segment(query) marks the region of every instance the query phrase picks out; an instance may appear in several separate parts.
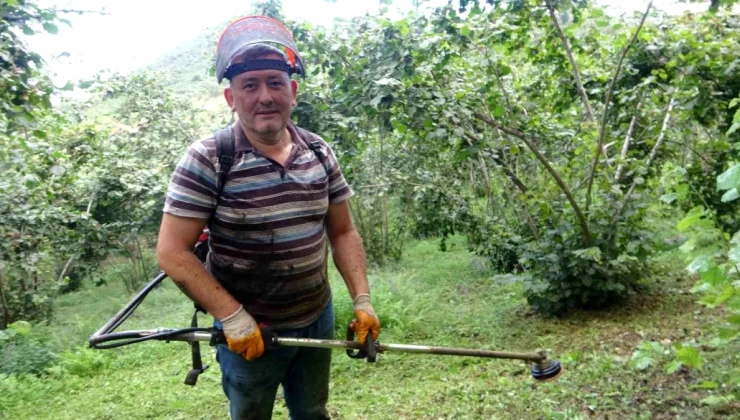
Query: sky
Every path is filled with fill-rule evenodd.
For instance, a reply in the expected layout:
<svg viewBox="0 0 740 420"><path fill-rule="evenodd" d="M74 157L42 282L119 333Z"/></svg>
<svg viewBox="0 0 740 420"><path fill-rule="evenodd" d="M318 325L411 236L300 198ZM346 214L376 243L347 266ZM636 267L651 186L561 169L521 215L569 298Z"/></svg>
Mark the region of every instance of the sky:
<svg viewBox="0 0 740 420"><path fill-rule="evenodd" d="M252 1L248 0L39 0L39 6L63 9L101 11L106 14L88 13L81 16L74 14L64 16L73 23L71 28L63 24L59 26L59 33L55 35L41 34L28 37L29 46L44 57L56 85L61 86L67 82L88 79L101 70L110 70L125 74L149 64L158 57L196 37L207 28L222 24L234 16L250 14ZM307 21L316 25L331 26L335 18L345 19L370 13L377 14L380 6L378 0L338 0L330 2L323 0L282 0L287 18ZM600 0L617 12L639 10L645 10L647 0ZM706 5L679 3L674 0L655 0L654 6L666 10L677 11L687 7L697 10L706 10ZM413 8L411 0L393 0L390 11L397 16ZM428 0L426 4L435 5L445 4L446 0Z"/></svg>

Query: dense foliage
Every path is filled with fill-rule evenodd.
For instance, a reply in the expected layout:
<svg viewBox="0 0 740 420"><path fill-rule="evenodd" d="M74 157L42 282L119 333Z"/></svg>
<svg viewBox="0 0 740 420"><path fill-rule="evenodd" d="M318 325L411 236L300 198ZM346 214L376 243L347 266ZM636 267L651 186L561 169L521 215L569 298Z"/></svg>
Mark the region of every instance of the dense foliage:
<svg viewBox="0 0 740 420"><path fill-rule="evenodd" d="M329 30L289 21L308 66L308 76L302 84L295 120L333 143L349 181L358 193L351 206L370 259L378 265L399 260L407 238L440 236L443 250L449 235L465 233L471 250L486 258L496 271L520 273L527 300L538 309L556 314L578 307L601 307L634 294L645 284L652 254L665 247L656 219L701 205L715 214L718 228L731 236L738 228L738 204L717 194L713 179L738 159L736 106L740 89L738 16L720 8L709 14L669 16L653 9L620 19L584 2L463 2L432 10L418 10L401 19L363 16ZM3 326L18 319L39 320L49 316L55 294L74 289L112 254L129 258L137 278L124 280L132 291L156 269L143 253L157 229L167 178L184 148L199 136L226 123L224 111L212 109L218 88L194 92L181 86L204 86L211 78L212 50L178 51L146 71L94 83L90 100L51 109L49 98L54 89L44 75L42 62L26 48L20 33L31 34L36 26L55 33L58 15L22 0L3 3L3 33L2 163L5 176L0 182L1 230L0 304ZM280 2L258 2L260 12L280 18ZM193 42L194 48L204 48L209 42ZM680 171L685 182L674 181Z"/></svg>
<svg viewBox="0 0 740 420"><path fill-rule="evenodd" d="M364 200L373 201L371 217L377 220L363 235L377 237L402 227L417 235L467 233L476 252L489 257L495 268L525 270L523 279L530 303L551 313L577 307L600 307L636 292L648 268L647 261L658 246L652 220L659 216L657 178L667 161L694 169L697 178L712 178L713 171L739 155L732 142L730 102L738 95L738 38L731 36L738 26L738 17L731 14L671 17L654 11L622 20L606 15L601 9L568 3L514 2L491 8L475 2L462 14L450 7L397 20L361 18L326 34L302 26L296 29L312 67L297 119L333 141L340 150L350 178L356 188L381 188ZM411 221L399 219L376 201L386 202L388 194L396 198ZM692 201L716 200L713 189L696 189ZM730 226L736 222L737 207L735 203L722 210ZM702 167L708 154L713 156L715 168Z"/></svg>
<svg viewBox="0 0 740 420"><path fill-rule="evenodd" d="M521 292L538 311L558 314L584 308L602 308L646 289L667 287L658 261L677 247L687 256L688 271L703 305L724 310L722 327L706 343L644 339L625 362L636 388L641 374L669 355L667 374L704 367L699 349L720 347L740 337L740 199L740 16L730 11L734 2L711 2L707 14L671 16L652 9L618 18L584 1L460 1L434 10L420 9L398 19L367 16L336 24L331 30L288 20L308 67L308 77L301 81L295 121L330 141L356 194L350 207L374 268L398 264L410 239L435 238L442 253L431 250L397 266L402 282L385 275L373 285L384 322L401 339L430 337L421 315L432 317L449 341L479 336L477 321L493 325L513 313ZM51 375L58 380L93 377L110 359L92 351L56 351L72 345L50 342L43 323L53 319L56 302L78 298L59 294L78 290L86 282L134 292L158 270L151 254L169 176L186 146L230 121L212 73L215 29L131 76L115 75L64 87L53 87L38 56L23 41L39 30L55 34L65 12L40 8L26 0L0 0L0 237L0 374L12 374L0 383L15 393L24 388L13 381L26 375ZM255 2L255 11L284 20L280 1ZM52 95L71 89L86 90L86 100L62 100L52 108ZM589 361L589 373L602 379L611 359L598 355ZM489 266L473 269L459 259L462 244ZM446 311L463 307L469 317L451 322ZM488 299L507 302L480 319ZM78 344L98 318L68 340ZM509 340L518 333L508 331L495 338ZM167 292L168 305L182 298ZM720 385L704 382L701 389L714 389ZM573 365L583 355L567 355ZM432 266L452 267L436 274ZM443 300L445 311L433 310ZM479 308L467 307L480 298Z"/></svg>
<svg viewBox="0 0 740 420"><path fill-rule="evenodd" d="M68 22L58 17L54 10L41 9L26 1L6 2L2 3L2 23L0 53L2 91L0 121L0 165L3 175L0 179L0 208L4 217L0 220L0 329L17 320L40 321L50 317L55 296L60 292L75 290L83 279L93 274L112 252L127 256L138 269L136 277L124 279L133 291L158 270L151 261L147 264L141 250L157 227L167 181L184 147L196 138L196 117L185 100L176 100L160 79L148 74L112 78L96 87L96 100L69 104L52 110L50 97L55 90L43 70L43 61L27 48L20 34L32 35L38 28L56 34L56 22ZM88 116L100 106L107 106L111 112L94 120ZM91 88L91 82L80 83L80 88Z"/></svg>

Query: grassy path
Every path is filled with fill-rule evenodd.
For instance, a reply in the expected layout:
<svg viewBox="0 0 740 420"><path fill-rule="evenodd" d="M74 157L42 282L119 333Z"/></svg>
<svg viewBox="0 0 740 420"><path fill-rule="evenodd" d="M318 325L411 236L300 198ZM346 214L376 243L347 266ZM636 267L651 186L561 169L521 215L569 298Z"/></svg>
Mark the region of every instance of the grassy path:
<svg viewBox="0 0 740 420"><path fill-rule="evenodd" d="M435 242L420 242L410 246L402 264L392 269L372 271L370 278L376 308L385 326L381 341L522 351L545 348L561 360L567 372L559 381L535 385L522 362L416 355L386 354L375 365L354 361L336 351L333 362L330 407L334 419L468 419L490 418L513 419L675 419L740 418L740 410L733 400L708 406L707 396L740 396L740 347L737 343L716 347L704 345L705 368L698 370L682 369L672 374L664 373L669 357L660 351L663 344L694 341L707 342L719 321L718 314L694 303L697 297L686 292L691 287L667 266L651 294L638 297L626 306L603 312L584 313L561 319L547 319L530 312L516 285L497 284L479 261L466 251L463 242L457 238L449 252L438 252ZM53 327L37 327L33 334L42 334L60 350L58 363L43 377L0 376L0 419L226 419L228 405L220 389L218 366L209 348L205 352L205 363L212 365L194 388L181 384L190 365L190 352L184 343L147 343L114 350L94 351L78 346L129 298L115 284L62 297ZM192 307L171 284L150 296L127 325L131 328L187 325ZM351 316L351 303L338 276L332 272L338 337ZM652 341L659 352L645 353L640 367L631 359L639 344ZM288 418L283 402L278 400L274 418Z"/></svg>

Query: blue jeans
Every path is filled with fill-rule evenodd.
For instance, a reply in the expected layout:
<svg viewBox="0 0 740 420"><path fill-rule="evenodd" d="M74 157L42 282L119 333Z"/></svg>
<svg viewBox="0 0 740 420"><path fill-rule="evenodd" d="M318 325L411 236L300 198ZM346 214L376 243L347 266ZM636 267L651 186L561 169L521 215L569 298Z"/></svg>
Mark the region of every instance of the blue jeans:
<svg viewBox="0 0 740 420"><path fill-rule="evenodd" d="M330 419L325 406L328 399L331 350L325 349L290 347L279 347L252 361L248 361L242 356L230 351L226 345L220 344L217 348L216 358L222 369L222 387L230 402L230 412L232 420L252 419L259 420L266 420L271 418L278 386L282 383L285 401L290 413L291 420L299 420ZM313 338L334 339L334 315L331 300L318 319L308 326L298 329L279 331L278 336L298 338Z"/></svg>

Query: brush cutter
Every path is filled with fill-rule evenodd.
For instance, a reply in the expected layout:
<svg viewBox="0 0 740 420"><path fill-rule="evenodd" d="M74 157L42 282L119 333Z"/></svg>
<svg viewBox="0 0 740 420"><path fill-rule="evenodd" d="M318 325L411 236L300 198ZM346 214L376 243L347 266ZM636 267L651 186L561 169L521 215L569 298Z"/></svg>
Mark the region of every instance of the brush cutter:
<svg viewBox="0 0 740 420"><path fill-rule="evenodd" d="M544 381L556 378L563 372L559 361L552 359L543 351L532 353L522 353L486 350L402 344L388 344L373 340L372 334L368 334L366 342L362 345L354 339L354 331L348 327L345 340L310 339L281 337L276 333L263 326L261 330L266 352L279 347L305 347L335 349L345 349L348 356L355 359L364 359L370 362L376 362L378 354L388 352L426 354L521 360L531 363L531 376L538 381ZM148 294L152 290L166 277L166 273L161 273L147 285L109 321L89 338L89 346L96 349L109 349L151 340L170 341L182 341L190 343L193 354L193 369L186 375L185 384L195 385L199 374L208 368L201 363L199 342L208 342L211 346L227 343L221 330L213 327L207 328L197 327L198 306L193 317L190 328L173 329L163 328L144 330L114 332L135 310Z"/></svg>

